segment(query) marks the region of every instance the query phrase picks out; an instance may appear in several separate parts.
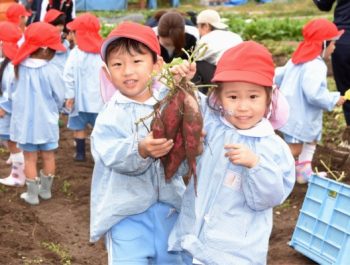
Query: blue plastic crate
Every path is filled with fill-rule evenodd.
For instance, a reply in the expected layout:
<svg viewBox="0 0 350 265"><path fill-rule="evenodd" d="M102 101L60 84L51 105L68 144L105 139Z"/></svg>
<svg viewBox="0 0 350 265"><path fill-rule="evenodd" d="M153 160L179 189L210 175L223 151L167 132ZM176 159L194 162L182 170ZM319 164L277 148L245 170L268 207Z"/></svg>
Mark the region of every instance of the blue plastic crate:
<svg viewBox="0 0 350 265"><path fill-rule="evenodd" d="M297 222L292 238L289 245L299 252L320 264L340 264L345 265L350 264L350 186L333 180L314 175L310 179L308 188Z"/></svg>

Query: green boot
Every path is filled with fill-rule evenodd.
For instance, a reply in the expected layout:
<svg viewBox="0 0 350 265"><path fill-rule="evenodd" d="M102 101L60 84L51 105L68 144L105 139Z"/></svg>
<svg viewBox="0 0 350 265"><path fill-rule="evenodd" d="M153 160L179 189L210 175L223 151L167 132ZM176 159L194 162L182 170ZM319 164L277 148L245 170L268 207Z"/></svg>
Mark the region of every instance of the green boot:
<svg viewBox="0 0 350 265"><path fill-rule="evenodd" d="M40 198L44 199L45 200L49 199L52 197L51 190L52 185L54 176L52 175L46 176L41 169L40 174L40 179L39 194Z"/></svg>
<svg viewBox="0 0 350 265"><path fill-rule="evenodd" d="M37 178L33 180L29 179L26 180L27 190L27 192L21 194L20 197L28 203L32 205L38 205L39 203L39 196L38 198L39 190L39 181Z"/></svg>

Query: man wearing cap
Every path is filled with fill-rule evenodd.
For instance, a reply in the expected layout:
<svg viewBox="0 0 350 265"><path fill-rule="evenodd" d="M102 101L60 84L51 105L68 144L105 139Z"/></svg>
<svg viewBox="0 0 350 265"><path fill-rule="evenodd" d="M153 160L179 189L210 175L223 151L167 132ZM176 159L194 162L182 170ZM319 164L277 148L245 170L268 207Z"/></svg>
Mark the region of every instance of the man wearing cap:
<svg viewBox="0 0 350 265"><path fill-rule="evenodd" d="M197 63L197 72L194 81L204 83L209 83L212 77L215 70L216 65L222 54L228 49L242 42L242 38L238 34L228 31L228 25L224 24L221 19L219 13L214 10L208 9L199 13L197 20L197 27L199 31L200 36L200 40L198 41L197 46L204 44L207 46L207 50Z"/></svg>

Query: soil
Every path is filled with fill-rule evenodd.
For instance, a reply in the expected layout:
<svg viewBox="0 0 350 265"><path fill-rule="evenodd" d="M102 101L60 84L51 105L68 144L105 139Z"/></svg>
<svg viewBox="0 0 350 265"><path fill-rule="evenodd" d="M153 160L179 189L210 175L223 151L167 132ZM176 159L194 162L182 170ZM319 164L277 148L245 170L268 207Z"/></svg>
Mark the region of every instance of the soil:
<svg viewBox="0 0 350 265"><path fill-rule="evenodd" d="M89 264L98 265L107 264L107 257L102 240L95 244L89 243L89 204L90 186L93 164L90 152L86 162L73 162L74 149L72 133L65 128L61 128L60 146L57 152L57 175L54 181L53 190L53 199L46 201L41 201L39 206L31 206L23 202L19 196L26 188L11 188L0 185L0 264L12 265L29 264L37 264L52 265ZM268 257L268 264L294 264L316 264L287 245L292 235L307 186L296 184L295 188L285 204L274 209L274 226L270 241L270 247ZM344 164L350 153L334 154L333 149L318 146L314 161L324 160L346 170L349 177L349 168L344 168ZM3 151L0 155L0 177L9 175L9 166L4 164L9 154ZM332 156L337 158L332 160Z"/></svg>

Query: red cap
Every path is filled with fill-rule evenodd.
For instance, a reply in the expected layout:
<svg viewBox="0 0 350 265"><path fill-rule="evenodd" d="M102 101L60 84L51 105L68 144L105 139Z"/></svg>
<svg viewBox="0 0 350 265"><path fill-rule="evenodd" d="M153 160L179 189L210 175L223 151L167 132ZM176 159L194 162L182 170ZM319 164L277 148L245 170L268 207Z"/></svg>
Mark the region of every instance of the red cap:
<svg viewBox="0 0 350 265"><path fill-rule="evenodd" d="M236 81L253 83L264 86L272 86L274 74L274 65L271 53L263 46L253 41L245 41L227 50L222 56L217 63L217 67L212 82L232 82Z"/></svg>
<svg viewBox="0 0 350 265"><path fill-rule="evenodd" d="M27 17L31 16L31 12L28 12L23 5L17 3L13 3L13 4L9 6L6 12L6 16L8 21L18 24L21 16L25 16Z"/></svg>
<svg viewBox="0 0 350 265"><path fill-rule="evenodd" d="M327 40L335 40L339 38L343 34L344 30L338 30L334 23L333 23L328 20L323 18L314 19L307 23L303 28L303 32L304 41L301 42L296 50L292 56L292 62L295 64L303 63L314 59L318 56L321 55L323 42Z"/></svg>
<svg viewBox="0 0 350 265"><path fill-rule="evenodd" d="M20 39L22 37L22 33L19 27L13 23L11 22L5 21L0 23L0 41L3 41L3 46L2 48L4 53L6 57L10 58L12 60L14 57L18 49L18 47L17 43Z"/></svg>
<svg viewBox="0 0 350 265"><path fill-rule="evenodd" d="M119 25L115 29L111 31L107 38L103 43L101 47L101 56L104 61L105 59L105 53L108 46L111 42L121 37L126 38L137 40L145 45L157 54L160 55L160 47L158 39L154 31L149 26L145 26L137 23L131 22L124 22Z"/></svg>
<svg viewBox="0 0 350 265"><path fill-rule="evenodd" d="M60 35L56 28L48 23L40 22L36 22L29 25L26 30L24 34L25 39L24 43L20 46L18 51L15 57L12 61L13 65L17 65L25 59L31 54L41 47L48 47L54 50L59 51L64 51L67 49L62 45Z"/></svg>
<svg viewBox="0 0 350 265"><path fill-rule="evenodd" d="M45 15L44 20L44 22L49 23L53 22L56 19L61 15L65 13L59 11L55 9L50 9L50 11L49 9Z"/></svg>
<svg viewBox="0 0 350 265"><path fill-rule="evenodd" d="M71 22L66 25L69 30L75 31L77 46L82 50L86 52L95 53L99 53L101 44L103 40L101 36L99 35L100 25L99 21L97 17L89 13L84 13L86 14L81 15L75 19Z"/></svg>

